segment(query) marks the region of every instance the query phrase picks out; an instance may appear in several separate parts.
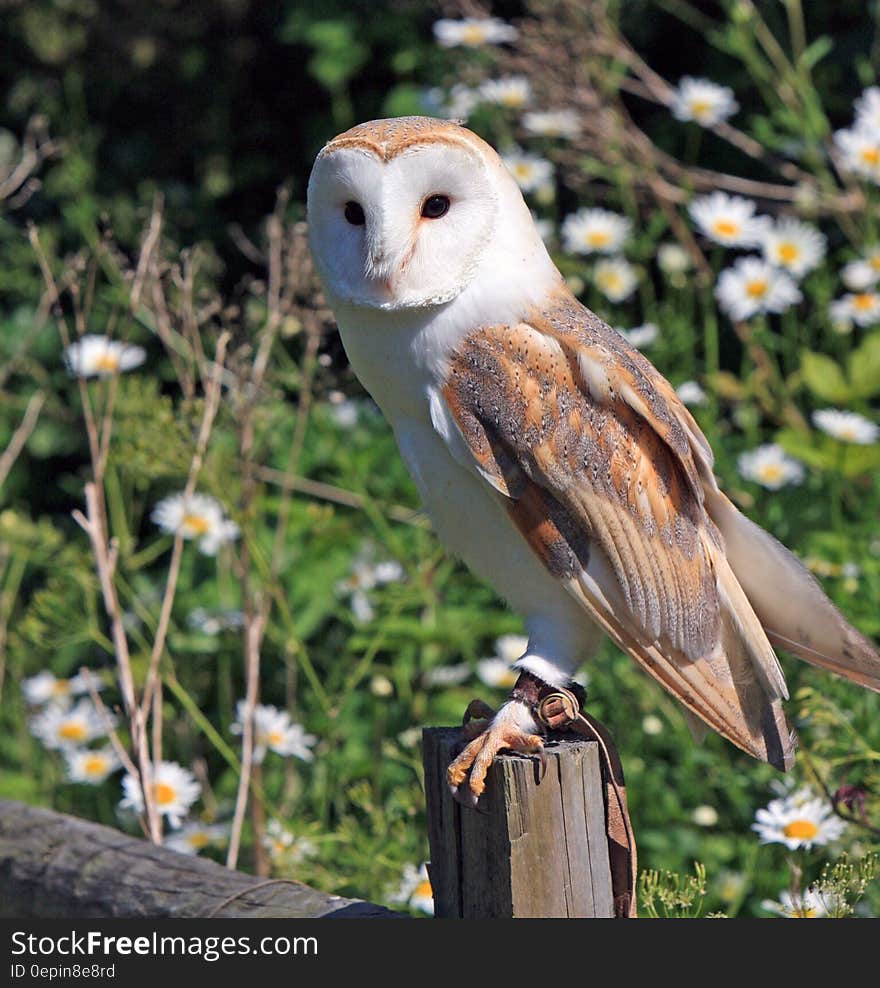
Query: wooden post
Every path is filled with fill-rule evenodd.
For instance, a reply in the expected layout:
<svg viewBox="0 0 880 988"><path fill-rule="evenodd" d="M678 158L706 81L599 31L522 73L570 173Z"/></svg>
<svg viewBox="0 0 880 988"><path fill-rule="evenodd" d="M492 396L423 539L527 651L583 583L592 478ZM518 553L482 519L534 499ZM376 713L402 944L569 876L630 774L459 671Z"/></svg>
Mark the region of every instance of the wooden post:
<svg viewBox="0 0 880 988"><path fill-rule="evenodd" d="M431 728L423 730L423 750L431 862L429 866L437 917L468 918L560 918L613 917L614 909L598 744L585 741L548 742L546 746L547 772L538 784L536 760L508 753L497 757L487 776L486 789L476 809L463 808L448 792L445 776L447 766L461 748L461 729Z"/></svg>

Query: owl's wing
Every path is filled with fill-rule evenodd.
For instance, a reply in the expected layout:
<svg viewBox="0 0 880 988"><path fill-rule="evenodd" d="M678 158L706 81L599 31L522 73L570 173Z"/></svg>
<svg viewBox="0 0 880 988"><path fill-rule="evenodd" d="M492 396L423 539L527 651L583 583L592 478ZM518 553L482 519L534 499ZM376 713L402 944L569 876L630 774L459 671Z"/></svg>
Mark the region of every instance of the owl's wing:
<svg viewBox="0 0 880 988"><path fill-rule="evenodd" d="M796 742L780 706L787 691L778 660L725 555L723 540L705 508L705 485L712 480L712 454L696 423L658 372L618 334L573 300L560 310L531 316L528 322L480 328L456 347L444 386L433 398L433 421L457 457L477 471L497 491L519 532L551 573L561 581L605 632L692 713L742 749L783 769L791 766Z"/></svg>

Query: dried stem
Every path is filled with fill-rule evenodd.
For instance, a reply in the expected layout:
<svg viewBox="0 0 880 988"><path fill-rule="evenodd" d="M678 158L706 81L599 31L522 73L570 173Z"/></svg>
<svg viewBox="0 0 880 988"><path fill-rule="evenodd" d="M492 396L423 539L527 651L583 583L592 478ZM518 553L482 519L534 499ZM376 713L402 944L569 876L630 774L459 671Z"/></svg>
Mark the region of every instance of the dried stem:
<svg viewBox="0 0 880 988"><path fill-rule="evenodd" d="M38 418L46 399L46 392L38 391L32 395L26 407L24 415L20 423L14 432L6 448L0 457L0 487L2 487L11 469L37 424Z"/></svg>

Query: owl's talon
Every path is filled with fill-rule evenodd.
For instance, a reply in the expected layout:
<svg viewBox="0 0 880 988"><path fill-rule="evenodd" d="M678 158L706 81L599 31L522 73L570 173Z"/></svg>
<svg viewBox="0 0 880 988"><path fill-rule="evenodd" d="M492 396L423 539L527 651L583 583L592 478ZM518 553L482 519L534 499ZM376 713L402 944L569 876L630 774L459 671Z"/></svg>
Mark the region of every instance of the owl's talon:
<svg viewBox="0 0 880 988"><path fill-rule="evenodd" d="M477 736L471 740L447 769L447 782L453 796L462 806L475 807L485 788L485 781L488 770L498 753L507 750L527 755L538 755L539 779L543 779L546 769L546 759L543 753L543 741L540 736L525 732L512 719L497 717Z"/></svg>

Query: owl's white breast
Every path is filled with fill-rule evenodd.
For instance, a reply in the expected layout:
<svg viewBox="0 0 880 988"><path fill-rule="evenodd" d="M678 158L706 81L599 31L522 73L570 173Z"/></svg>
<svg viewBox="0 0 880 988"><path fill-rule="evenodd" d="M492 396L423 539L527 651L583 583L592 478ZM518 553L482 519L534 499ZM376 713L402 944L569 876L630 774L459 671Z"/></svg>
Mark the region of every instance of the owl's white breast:
<svg viewBox="0 0 880 988"><path fill-rule="evenodd" d="M580 607L539 561L515 527L499 496L436 427L431 414L431 400L442 389L452 351L461 340L483 325L518 323L532 306L544 303L561 279L542 245L520 239L520 255L511 259L511 240L501 241L500 249L490 251L480 275L451 303L430 309L392 312L336 305L337 321L351 365L392 426L400 450L440 540L525 617L530 636L530 655L539 655L568 674L592 647L597 634Z"/></svg>

